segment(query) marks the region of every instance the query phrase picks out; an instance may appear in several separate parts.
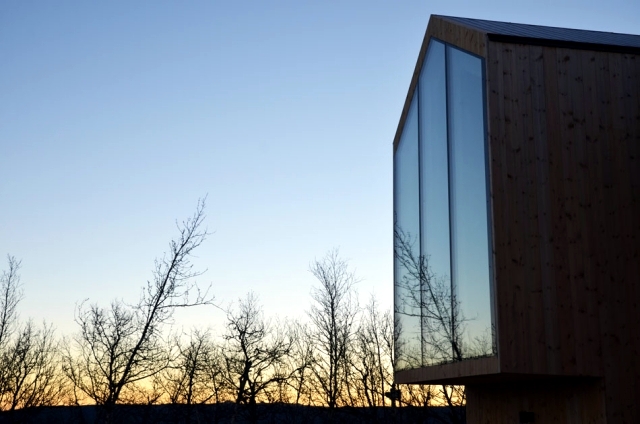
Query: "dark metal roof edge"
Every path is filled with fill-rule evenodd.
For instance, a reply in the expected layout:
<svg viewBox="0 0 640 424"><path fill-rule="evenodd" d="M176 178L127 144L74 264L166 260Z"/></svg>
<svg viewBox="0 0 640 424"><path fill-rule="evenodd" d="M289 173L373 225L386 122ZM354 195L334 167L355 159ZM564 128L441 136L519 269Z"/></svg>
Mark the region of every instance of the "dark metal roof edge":
<svg viewBox="0 0 640 424"><path fill-rule="evenodd" d="M625 33L599 30L594 30L582 28L566 27L534 24L519 22L503 21L484 19L463 17L459 16L443 15L432 14L432 16L449 20L451 22L464 25L486 33L491 31L482 28L478 23L483 22L493 24L503 24L511 26L519 27L536 28L542 30L566 30L580 32L584 32L604 34L615 36L625 36L640 37L640 34ZM464 24L460 22L464 20Z"/></svg>
<svg viewBox="0 0 640 424"><path fill-rule="evenodd" d="M489 41L517 44L537 45L539 46L565 48L618 53L640 54L640 47L619 45L620 44L613 44L593 43L564 40L528 37L490 33L486 33Z"/></svg>

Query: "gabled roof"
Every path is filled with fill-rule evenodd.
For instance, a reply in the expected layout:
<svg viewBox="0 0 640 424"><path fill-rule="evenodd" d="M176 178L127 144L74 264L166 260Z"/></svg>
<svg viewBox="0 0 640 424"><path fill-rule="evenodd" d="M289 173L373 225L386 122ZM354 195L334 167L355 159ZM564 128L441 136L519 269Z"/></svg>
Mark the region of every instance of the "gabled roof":
<svg viewBox="0 0 640 424"><path fill-rule="evenodd" d="M465 18L434 15L440 18L486 33L490 41L506 42L524 44L559 46L592 50L620 51L640 53L640 35L624 34L605 32L533 25Z"/></svg>

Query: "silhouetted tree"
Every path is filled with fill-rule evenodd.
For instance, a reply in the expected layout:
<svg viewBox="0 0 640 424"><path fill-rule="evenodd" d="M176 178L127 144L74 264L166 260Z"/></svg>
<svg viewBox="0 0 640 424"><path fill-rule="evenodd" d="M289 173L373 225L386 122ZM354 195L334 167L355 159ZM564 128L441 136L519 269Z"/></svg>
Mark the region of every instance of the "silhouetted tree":
<svg viewBox="0 0 640 424"><path fill-rule="evenodd" d="M201 199L193 216L178 225L179 236L170 243L169 253L156 261L152 280L148 281L137 304L131 306L119 300L113 301L109 309L93 304L81 303L77 310L76 321L80 327L80 333L72 340L65 356L64 371L78 389L94 400L97 404L110 406L118 402L124 389L133 383L150 378L168 366L169 358L163 346L162 333L164 325L169 322L176 309L212 303L207 291L202 294L193 279L202 273L194 272L190 259L193 252L206 238L208 234L203 228L205 202Z"/></svg>
<svg viewBox="0 0 640 424"><path fill-rule="evenodd" d="M313 339L316 351L313 370L319 394L330 408L338 406L341 397L347 396L347 384L350 367L348 355L353 346L356 318L358 311L357 300L354 291L356 280L354 274L349 270L347 262L339 258L338 251L330 251L322 260L313 261L309 269L319 282L319 286L313 288L311 295L313 301L308 314L312 324Z"/></svg>
<svg viewBox="0 0 640 424"><path fill-rule="evenodd" d="M22 293L20 289L20 279L19 275L20 263L15 257L7 255L8 269L2 271L0 278L0 410L9 409L10 403L5 400L10 394L9 380L10 374L9 351L10 341L17 327L17 306L22 297Z"/></svg>
<svg viewBox="0 0 640 424"><path fill-rule="evenodd" d="M171 403L180 403L188 405L206 403L216 396L213 387L215 380L210 379L210 368L215 350L208 332L194 329L191 333L189 339L186 343L179 339L175 341L176 354L171 363L163 372L159 374L157 380L166 392Z"/></svg>
<svg viewBox="0 0 640 424"><path fill-rule="evenodd" d="M290 338L292 342L291 351L288 358L289 376L286 382L289 387L293 392L293 397L289 400L295 404L311 405L314 399L315 391L313 384L313 368L315 357L315 349L312 332L308 325L298 322L294 322L289 326Z"/></svg>
<svg viewBox="0 0 640 424"><path fill-rule="evenodd" d="M259 397L264 394L273 386L286 380L288 376L283 373L285 361L291 350L291 341L282 327L265 320L262 309L255 294L251 292L244 299L240 299L236 307L230 308L227 314L227 329L223 336L225 342L222 352L225 368L224 375L227 383L235 395L235 400L237 404L249 405L249 418L252 423L257 421L256 403Z"/></svg>
<svg viewBox="0 0 640 424"><path fill-rule="evenodd" d="M373 295L363 311L358 329L356 333L356 347L352 367L357 378L354 384L359 389L359 396L362 400L362 404L370 407L379 406L384 406L386 403L384 395L386 391L390 389L393 382L392 362L393 358L392 354L393 322L390 312L380 314L377 301Z"/></svg>
<svg viewBox="0 0 640 424"><path fill-rule="evenodd" d="M65 389L64 380L60 374L57 345L52 327L45 324L39 330L31 320L21 325L18 320L17 307L22 297L19 272L21 262L8 255L8 269L4 271L0 278L0 410L12 410L30 407L51 405L60 401Z"/></svg>
<svg viewBox="0 0 640 424"><path fill-rule="evenodd" d="M3 351L12 335L15 331L17 326L17 306L22 298L22 292L20 286L20 280L19 271L21 264L15 257L7 255L8 269L3 271L0 277L0 351Z"/></svg>
<svg viewBox="0 0 640 424"><path fill-rule="evenodd" d="M38 406L48 406L58 403L61 399L65 386L59 367L57 344L54 338L53 329L45 324L39 330L30 320L19 329L14 340L2 354L3 393L0 399L0 409L12 410Z"/></svg>
<svg viewBox="0 0 640 424"><path fill-rule="evenodd" d="M225 379L225 368L226 370L225 359L223 353L223 347L216 343L213 343L207 359L206 367L205 369L209 387L212 395L211 401L217 403L223 402L231 399L230 388Z"/></svg>

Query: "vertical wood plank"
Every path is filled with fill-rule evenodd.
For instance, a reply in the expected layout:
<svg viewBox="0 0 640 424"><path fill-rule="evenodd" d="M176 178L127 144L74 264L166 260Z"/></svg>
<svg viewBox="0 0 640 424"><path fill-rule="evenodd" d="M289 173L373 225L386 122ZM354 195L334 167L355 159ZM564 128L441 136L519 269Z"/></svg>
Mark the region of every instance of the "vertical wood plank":
<svg viewBox="0 0 640 424"><path fill-rule="evenodd" d="M540 248L538 184L537 171L535 117L533 89L541 75L537 75L531 65L532 47L527 45L517 45L516 50L517 54L516 63L519 74L520 85L519 91L522 126L521 136L524 142L522 150L523 157L521 161L524 177L522 184L524 230L526 247L524 253L523 261L525 277L525 299L527 303L529 325L527 329L527 334L523 334L523 344L527 346L531 370L535 372L546 372L544 319L542 313L543 307L542 284L540 276Z"/></svg>
<svg viewBox="0 0 640 424"><path fill-rule="evenodd" d="M568 102L569 110L566 117L567 133L567 147L564 153L563 163L569 176L565 182L568 194L567 211L569 215L568 226L569 267L572 307L572 317L574 333L574 341L575 373L582 375L589 372L588 357L590 353L587 344L589 328L586 324L588 322L587 313L584 259L588 254L589 247L588 243L586 219L589 214L587 198L590 194L585 190L589 184L585 151L585 130L586 120L584 114L585 105L584 90L584 80L581 57L587 52L567 49L562 53L567 59L567 78Z"/></svg>
<svg viewBox="0 0 640 424"><path fill-rule="evenodd" d="M505 303L507 299L503 298L508 282L504 257L505 247L505 238L503 222L505 222L505 210L503 203L506 181L506 173L503 167L505 163L504 128L503 118L504 108L502 69L502 53L496 43L491 43L487 50L486 68L487 86L487 108L488 134L490 158L490 199L492 203L492 253L494 260L494 289L495 313L494 322L496 326L498 354L501 357L508 357L508 352L505 350L508 344L508 318L505 314L505 309L496 307Z"/></svg>
<svg viewBox="0 0 640 424"><path fill-rule="evenodd" d="M537 225L539 241L539 275L542 293L542 309L541 313L544 327L544 351L546 372L553 374L560 374L560 364L557 353L559 346L558 332L557 330L556 289L552 267L553 257L552 235L550 225L551 212L550 207L549 174L549 149L547 141L547 100L545 94L545 85L547 81L545 72L543 48L539 46L530 46L530 67L533 75L532 88L532 103L534 144L535 149L533 154L536 162L535 173L536 185L533 189L537 191Z"/></svg>
<svg viewBox="0 0 640 424"><path fill-rule="evenodd" d="M586 308L585 327L589 330L584 349L588 356L589 367L599 373L603 372L600 330L599 298L601 294L598 282L601 276L597 263L601 260L598 254L598 227L603 225L604 219L601 213L602 198L601 179L601 161L598 153L601 140L603 136L600 123L600 102L598 90L598 73L599 63L603 58L603 53L597 52L583 52L582 57L582 73L583 79L585 131L584 140L584 162L581 166L585 168L586 175L582 187L583 193L582 204L588 213L585 213L585 237L587 241L588 247L584 257L584 284Z"/></svg>
<svg viewBox="0 0 640 424"><path fill-rule="evenodd" d="M552 211L554 250L554 265L556 279L558 312L560 339L559 353L561 360L563 373L575 373L576 362L575 355L575 333L574 326L570 268L569 247L570 221L572 214L571 184L573 177L566 165L567 156L566 152L571 146L571 132L569 126L571 107L568 89L568 63L570 59L563 49L549 49L549 54L555 57L555 77L551 76L549 88L558 90L553 94L549 94L548 98L557 105L555 127L549 129L557 135L557 140L550 143L550 179L552 183ZM557 84L553 84L554 78Z"/></svg>

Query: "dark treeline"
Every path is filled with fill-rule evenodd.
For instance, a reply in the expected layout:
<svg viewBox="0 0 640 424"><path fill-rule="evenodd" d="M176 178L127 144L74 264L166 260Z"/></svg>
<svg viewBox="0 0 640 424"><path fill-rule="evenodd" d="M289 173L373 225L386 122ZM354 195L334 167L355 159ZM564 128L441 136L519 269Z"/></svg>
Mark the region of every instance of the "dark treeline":
<svg viewBox="0 0 640 424"><path fill-rule="evenodd" d="M71 336L57 337L50 325L19 319L18 308L22 295L20 277L21 262L10 255L0 280L0 412L0 420L25 421L27 416L41 416L46 411L61 422L75 414L84 422L119 422L125 415L127 422L152 412L140 405L155 405L153 414L167 413L171 422L226 422L233 417L233 422L394 422L399 413L403 422L464 422L464 388L453 386L421 386L395 385L393 380L394 350L398 335L394 330L393 312L380 310L375 296L360 304L356 290L356 277L335 250L310 264L310 271L318 281L312 291L306 321L278 320L265 317L258 296L251 292L225 309L226 318L220 335L203 326L178 335L171 327L173 314L179 308L215 306L211 288L202 290L193 280L199 273L193 269L190 257L209 235L203 227L205 204L201 201L193 215L178 226L178 236L171 241L168 253L156 260L152 279L143 285L139 299L131 304L116 299L107 306L85 302L78 306L75 314L78 330ZM163 418L158 416L151 421L162 422Z"/></svg>

